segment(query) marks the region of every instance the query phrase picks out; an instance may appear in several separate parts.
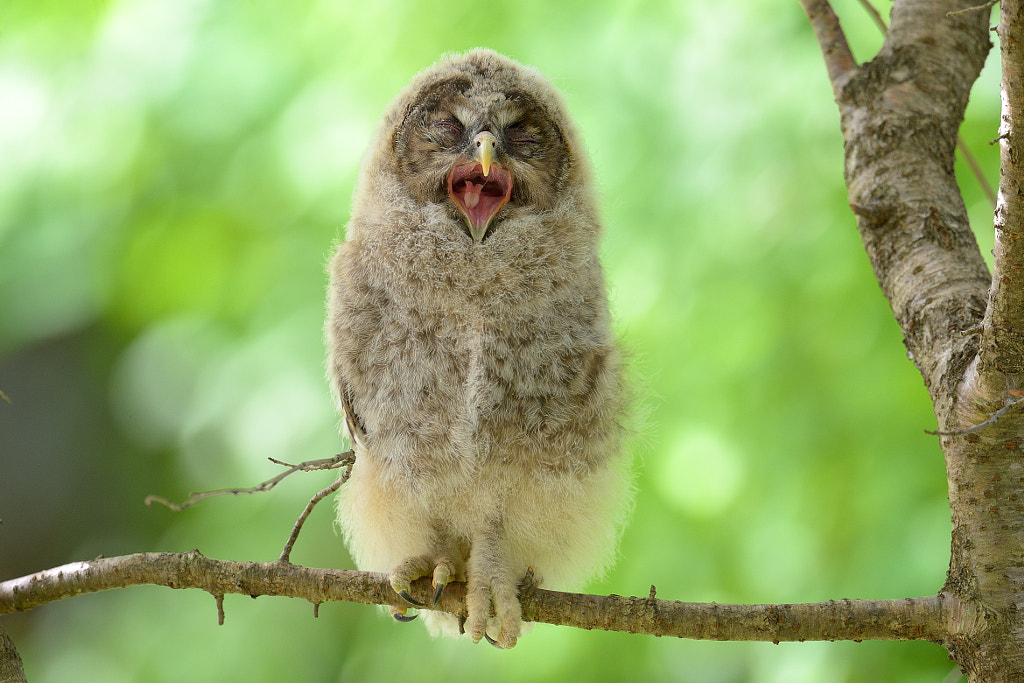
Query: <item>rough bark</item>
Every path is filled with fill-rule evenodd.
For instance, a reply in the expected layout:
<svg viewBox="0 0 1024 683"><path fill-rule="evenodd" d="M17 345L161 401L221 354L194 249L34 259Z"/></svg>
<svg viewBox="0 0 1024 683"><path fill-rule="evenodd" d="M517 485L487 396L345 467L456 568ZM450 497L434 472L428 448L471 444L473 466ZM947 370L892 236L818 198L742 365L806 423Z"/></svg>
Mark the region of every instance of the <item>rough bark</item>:
<svg viewBox="0 0 1024 683"><path fill-rule="evenodd" d="M558 625L697 639L763 641L852 640L875 639L941 641L949 630L976 619L953 595L944 595L896 600L846 600L815 603L769 605L734 605L669 601L656 598L653 586L646 597L598 596L543 590L526 580L520 594L524 619ZM219 618L223 622L223 596L227 594L291 596L317 604L338 600L403 607L408 606L391 588L386 575L366 572L308 568L284 562L250 563L215 560L193 551L186 553L145 553L69 564L0 584L0 614L32 609L43 604L86 593L146 584L202 589L217 598ZM449 583L435 608L465 617L465 583ZM412 597L428 603L433 589L426 577L413 583Z"/></svg>
<svg viewBox="0 0 1024 683"><path fill-rule="evenodd" d="M0 683L27 683L21 658L15 647L13 642L2 627L0 625Z"/></svg>
<svg viewBox="0 0 1024 683"><path fill-rule="evenodd" d="M942 643L972 681L1024 681L1024 350L1024 161L1017 122L1024 107L1024 0L1002 0L998 27L1003 67L1000 186L995 222L994 272L990 276L973 237L953 172L956 136L971 88L990 49L987 11L962 11L978 0L896 0L887 37L876 58L858 67L828 0L801 0L819 41L838 106L846 145L845 174L851 204L865 249L933 403L947 470L953 531L948 579L936 596L880 601L861 600L792 605L722 605L673 602L647 597L593 596L548 591L526 584L521 594L524 618L553 624L703 639L758 640L919 639ZM149 553L68 565L0 584L0 615L79 594L146 583L205 590L216 597L221 620L224 594L287 595L318 603L337 600L405 606L381 575L300 567L287 562L287 546L281 561L266 563L213 561L197 553ZM464 615L464 585L451 584L437 608ZM12 643L0 634L1 665L16 661ZM430 582L422 579L413 585L413 597L428 600Z"/></svg>
<svg viewBox="0 0 1024 683"><path fill-rule="evenodd" d="M837 22L826 1L801 0L820 42L839 110L846 147L845 173L851 207L880 285L903 332L907 349L922 375L938 421L947 471L953 528L950 566L944 591L957 596L978 618L963 622L949 632L943 642L971 680L1024 680L1024 624L1021 619L1024 582L1024 413L1018 405L1024 346L1021 334L1024 311L1024 246L1020 243L1022 212L1020 137L1014 126L1023 105L1021 82L1024 67L1020 2L1002 2L999 29L1003 71L1000 189L995 224L994 274L990 276L975 242L953 173L956 136L971 87L990 48L988 10L961 12L972 4L961 0L896 0L886 40L875 59L857 68Z"/></svg>

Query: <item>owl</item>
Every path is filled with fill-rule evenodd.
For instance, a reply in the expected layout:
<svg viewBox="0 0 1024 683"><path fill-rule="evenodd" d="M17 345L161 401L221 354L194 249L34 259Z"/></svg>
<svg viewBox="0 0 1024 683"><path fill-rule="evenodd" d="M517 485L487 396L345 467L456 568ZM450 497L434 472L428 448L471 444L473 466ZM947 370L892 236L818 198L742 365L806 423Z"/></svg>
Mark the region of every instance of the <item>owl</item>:
<svg viewBox="0 0 1024 683"><path fill-rule="evenodd" d="M447 57L415 76L386 109L362 166L345 238L331 261L327 323L328 374L356 459L338 502L339 525L358 568L387 573L391 585L410 607L390 611L400 622L413 619L408 610L417 606L432 632L483 638L502 649L514 646L523 628L518 587L529 569L550 588L565 588L598 574L610 563L629 494L628 464L622 446L628 404L622 354L610 328L606 289L598 252L601 228L585 154L559 93L540 73L486 49ZM466 619L430 609L409 594L411 580L430 576L435 604L449 581L466 582Z"/></svg>

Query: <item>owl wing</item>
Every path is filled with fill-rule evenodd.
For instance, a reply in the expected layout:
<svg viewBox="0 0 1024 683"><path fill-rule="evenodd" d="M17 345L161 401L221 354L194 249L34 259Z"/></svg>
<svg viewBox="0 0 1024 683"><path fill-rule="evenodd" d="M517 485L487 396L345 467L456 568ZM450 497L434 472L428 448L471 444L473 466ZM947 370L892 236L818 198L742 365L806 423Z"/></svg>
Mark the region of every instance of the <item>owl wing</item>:
<svg viewBox="0 0 1024 683"><path fill-rule="evenodd" d="M353 448L364 446L366 433L365 426L358 414L354 409L352 400L353 398L352 393L348 385L343 379L339 378L339 393L342 410L344 416L346 432Z"/></svg>

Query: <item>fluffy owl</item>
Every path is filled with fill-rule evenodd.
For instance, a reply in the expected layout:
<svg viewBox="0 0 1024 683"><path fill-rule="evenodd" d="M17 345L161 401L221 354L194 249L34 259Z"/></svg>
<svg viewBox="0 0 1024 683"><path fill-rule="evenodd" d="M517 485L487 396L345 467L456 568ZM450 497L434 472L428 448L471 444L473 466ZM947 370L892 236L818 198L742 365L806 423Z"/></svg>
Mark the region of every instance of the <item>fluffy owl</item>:
<svg viewBox="0 0 1024 683"><path fill-rule="evenodd" d="M433 632L462 633L505 648L514 646L523 626L518 588L529 567L547 587L563 588L599 573L611 560L630 485L621 446L627 399L621 354L610 329L608 304L598 252L601 229L584 152L558 92L537 72L487 49L445 58L416 76L386 109L361 170L346 236L332 260L327 324L330 380L357 458L337 504L340 526L359 569L386 572L393 588L412 607L427 607L408 594L412 579L431 577L435 603L449 581L467 582L466 620L430 609L421 612ZM396 620L409 620L405 609L391 609Z"/></svg>

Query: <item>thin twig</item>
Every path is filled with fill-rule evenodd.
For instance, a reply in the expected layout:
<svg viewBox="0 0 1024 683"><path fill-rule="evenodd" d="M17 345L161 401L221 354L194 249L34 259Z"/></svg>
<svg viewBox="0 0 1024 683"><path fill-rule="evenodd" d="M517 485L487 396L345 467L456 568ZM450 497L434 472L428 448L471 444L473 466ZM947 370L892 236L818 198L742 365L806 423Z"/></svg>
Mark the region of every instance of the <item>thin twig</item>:
<svg viewBox="0 0 1024 683"><path fill-rule="evenodd" d="M183 502L179 504L174 503L163 497L154 495L146 496L145 505L159 503L175 511L181 511L204 499L220 495L231 495L248 494L269 491L285 478L298 471L311 471L335 469L349 465L354 452L350 450L330 458L307 461L293 465L269 458L274 463L289 467L286 471L251 488L233 488L193 493Z"/></svg>
<svg viewBox="0 0 1024 683"><path fill-rule="evenodd" d="M0 392L0 398L1 398L6 402L11 405L13 405L12 401L10 399L1 389Z"/></svg>
<svg viewBox="0 0 1024 683"><path fill-rule="evenodd" d="M996 195L978 163L968 147L962 136L958 135L957 140L957 147L962 154L973 174L976 178L983 192L991 204L994 209L997 203Z"/></svg>
<svg viewBox="0 0 1024 683"><path fill-rule="evenodd" d="M354 456L348 458L346 468L341 477L336 481L316 494L312 497L295 523L288 539L279 557L279 561L284 562L290 562L290 554L304 523L314 508L321 500L339 489L348 479L351 473L351 468L354 463Z"/></svg>
<svg viewBox="0 0 1024 683"><path fill-rule="evenodd" d="M991 416L982 422L968 427L949 431L935 430L937 431L925 430L928 435L949 436L955 436L962 435L973 432L993 424L1009 411L1018 405L1024 403L1024 396L1008 403L998 410L994 412Z"/></svg>
<svg viewBox="0 0 1024 683"><path fill-rule="evenodd" d="M887 31L887 25L876 8L871 4L869 0L860 0L861 5L865 8L876 24L884 35Z"/></svg>
<svg viewBox="0 0 1024 683"><path fill-rule="evenodd" d="M981 5L969 7L961 10L947 12L945 16L950 18L978 11L986 10L997 4L999 0L991 0Z"/></svg>

